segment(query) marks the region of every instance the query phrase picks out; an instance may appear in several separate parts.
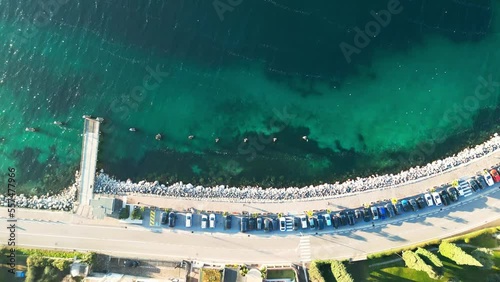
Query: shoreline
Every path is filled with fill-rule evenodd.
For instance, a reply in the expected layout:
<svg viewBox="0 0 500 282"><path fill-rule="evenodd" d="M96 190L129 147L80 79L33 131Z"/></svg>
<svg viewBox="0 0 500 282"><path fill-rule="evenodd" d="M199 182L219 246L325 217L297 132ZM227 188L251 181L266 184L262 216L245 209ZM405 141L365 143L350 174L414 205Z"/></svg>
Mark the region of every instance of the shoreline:
<svg viewBox="0 0 500 282"><path fill-rule="evenodd" d="M190 183L186 184L179 182L167 186L156 181L152 182L142 181L135 183L129 180L121 181L109 176L102 171L97 174L94 193L98 194L117 195L140 195L166 198L171 199L181 199L199 201L235 202L244 203L265 203L300 202L335 199L363 194L367 192L382 191L416 183L447 173L492 155L500 149L500 137L495 133L490 139L472 148L467 148L452 156L442 160L438 160L421 167L414 167L396 174L390 174L350 180L341 183L325 184L314 186L279 188L245 187L229 187L225 184L212 187L195 186Z"/></svg>

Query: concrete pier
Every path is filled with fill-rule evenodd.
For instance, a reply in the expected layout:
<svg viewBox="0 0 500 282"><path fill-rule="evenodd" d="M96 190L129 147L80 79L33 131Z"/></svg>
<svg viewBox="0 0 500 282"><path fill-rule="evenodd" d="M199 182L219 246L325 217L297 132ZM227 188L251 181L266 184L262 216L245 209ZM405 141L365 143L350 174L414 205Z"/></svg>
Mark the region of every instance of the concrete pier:
<svg viewBox="0 0 500 282"><path fill-rule="evenodd" d="M93 119L89 117L85 117L84 120L83 143L82 148L81 164L80 168L81 176L79 194L79 201L80 205L89 205L93 195L94 182L96 170L97 157L99 141L99 129L100 123L97 119Z"/></svg>

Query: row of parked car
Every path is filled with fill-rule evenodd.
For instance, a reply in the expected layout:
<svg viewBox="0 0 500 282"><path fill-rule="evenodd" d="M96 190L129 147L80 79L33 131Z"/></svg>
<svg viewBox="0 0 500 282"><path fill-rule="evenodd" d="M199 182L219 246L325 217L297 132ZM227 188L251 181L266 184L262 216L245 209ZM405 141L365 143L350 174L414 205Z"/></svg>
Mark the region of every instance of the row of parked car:
<svg viewBox="0 0 500 282"><path fill-rule="evenodd" d="M367 222L386 219L408 212L417 211L427 207L444 205L445 206L457 201L462 197L467 197L474 192L485 188L491 186L500 181L499 167L492 167L491 169L480 172L475 176L468 179L460 179L455 187L448 185L444 185L433 189L421 195L407 198L393 202L388 200L360 208L328 213L323 212L310 216L305 215L297 216L267 217L255 216L241 216L239 222L239 228L241 232L246 232L256 230L263 230L264 232L277 231L292 231L301 229L306 230L322 230L329 227L337 228L348 225L352 226L361 221ZM210 213L209 215L201 214L200 225L202 229L208 228L212 229L216 228L216 214ZM173 212L165 213L162 212L161 223L175 228L177 215ZM222 215L224 230L232 229L233 215ZM185 228L191 228L193 224L193 213L185 213Z"/></svg>

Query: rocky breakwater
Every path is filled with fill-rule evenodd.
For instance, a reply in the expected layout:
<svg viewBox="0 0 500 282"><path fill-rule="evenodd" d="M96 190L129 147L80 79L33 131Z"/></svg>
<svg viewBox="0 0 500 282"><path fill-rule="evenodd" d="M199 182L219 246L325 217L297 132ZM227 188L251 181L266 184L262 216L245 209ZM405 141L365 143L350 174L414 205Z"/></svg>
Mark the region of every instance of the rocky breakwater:
<svg viewBox="0 0 500 282"><path fill-rule="evenodd" d="M200 200L211 199L223 201L256 202L275 202L289 200L301 200L339 197L355 193L359 193L376 189L382 189L399 186L440 174L464 164L471 162L500 149L500 137L496 134L487 141L472 148L467 148L455 155L442 160L438 160L423 166L414 167L396 174L376 175L363 178L358 178L340 183L323 184L315 186L281 188L243 187L230 187L226 185L219 185L212 187L197 186L180 182L169 185L160 184L157 180L153 182L143 181L134 184L130 179L126 181L119 181L107 175L101 171L95 179L95 193L127 195L125 194L147 194L159 196Z"/></svg>
<svg viewBox="0 0 500 282"><path fill-rule="evenodd" d="M76 199L76 194L78 190L79 177L78 170L75 175L77 181L58 195L52 195L48 194L40 196L27 196L23 194L15 195L14 200L15 207L20 208L41 209L52 210L71 211L73 208L73 203ZM0 206L7 207L12 203L12 198L2 194L0 194Z"/></svg>

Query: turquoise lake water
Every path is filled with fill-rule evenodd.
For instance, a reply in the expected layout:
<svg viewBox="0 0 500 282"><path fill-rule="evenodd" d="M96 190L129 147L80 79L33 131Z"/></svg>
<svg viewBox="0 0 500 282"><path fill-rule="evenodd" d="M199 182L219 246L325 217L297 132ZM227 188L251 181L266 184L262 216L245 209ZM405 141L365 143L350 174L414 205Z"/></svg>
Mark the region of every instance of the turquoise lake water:
<svg viewBox="0 0 500 282"><path fill-rule="evenodd" d="M236 2L220 14L211 1L47 1L0 1L0 87L1 160L0 170L17 167L20 190L37 194L57 190L70 183L79 164L84 114L103 117L98 167L120 178L191 182L197 184L217 184L280 186L315 184L377 173L394 172L455 153L467 146L481 142L498 129L499 105L498 85L500 6L493 1L444 1L402 0L385 26L377 24L373 14L383 16L393 1L249 1ZM355 42L358 32L366 27L377 29L360 48ZM342 43L358 48L347 60L340 47ZM25 132L25 127L36 127L38 132ZM54 120L65 122L63 127L53 125ZM154 140L157 133L163 134L163 141ZM130 127L137 128L137 132L128 132Z"/></svg>

